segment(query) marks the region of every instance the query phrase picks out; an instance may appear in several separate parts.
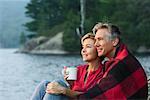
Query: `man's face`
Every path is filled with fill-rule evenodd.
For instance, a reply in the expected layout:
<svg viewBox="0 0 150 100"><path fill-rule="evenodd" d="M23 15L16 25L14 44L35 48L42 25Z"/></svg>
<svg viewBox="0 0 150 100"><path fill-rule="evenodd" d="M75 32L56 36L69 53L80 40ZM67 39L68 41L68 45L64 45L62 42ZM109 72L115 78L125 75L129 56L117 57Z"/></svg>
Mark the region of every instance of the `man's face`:
<svg viewBox="0 0 150 100"><path fill-rule="evenodd" d="M110 58L111 56L112 58L112 54L114 49L113 43L113 40L112 40L109 38L111 34L109 32L107 28L102 28L104 29L100 29L96 32L95 39L96 40L95 45L98 52L98 56L105 56Z"/></svg>

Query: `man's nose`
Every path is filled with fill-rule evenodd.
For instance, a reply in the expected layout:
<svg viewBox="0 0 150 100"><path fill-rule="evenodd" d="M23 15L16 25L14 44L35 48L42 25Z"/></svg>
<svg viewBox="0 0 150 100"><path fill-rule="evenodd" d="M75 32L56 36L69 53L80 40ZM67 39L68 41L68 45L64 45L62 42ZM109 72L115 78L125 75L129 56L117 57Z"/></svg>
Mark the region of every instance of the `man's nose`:
<svg viewBox="0 0 150 100"><path fill-rule="evenodd" d="M94 46L97 47L99 46L99 43L96 41L95 40Z"/></svg>

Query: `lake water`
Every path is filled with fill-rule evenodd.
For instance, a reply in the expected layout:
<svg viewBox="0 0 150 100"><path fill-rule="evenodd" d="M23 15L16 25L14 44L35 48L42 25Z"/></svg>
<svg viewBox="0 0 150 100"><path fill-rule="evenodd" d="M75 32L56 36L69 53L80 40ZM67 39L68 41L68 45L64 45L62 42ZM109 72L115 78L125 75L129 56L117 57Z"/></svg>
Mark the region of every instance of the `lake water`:
<svg viewBox="0 0 150 100"><path fill-rule="evenodd" d="M62 76L61 73L63 66L68 65L77 65L81 63L83 63L81 57L78 55L69 55L65 56L57 55L33 55L14 53L17 50L15 49L0 49L0 100L29 100L30 97L35 88L35 87L40 81L45 80L52 80L63 77ZM139 56L137 57L143 66L148 76L149 75L150 77L150 55L145 55L147 56Z"/></svg>

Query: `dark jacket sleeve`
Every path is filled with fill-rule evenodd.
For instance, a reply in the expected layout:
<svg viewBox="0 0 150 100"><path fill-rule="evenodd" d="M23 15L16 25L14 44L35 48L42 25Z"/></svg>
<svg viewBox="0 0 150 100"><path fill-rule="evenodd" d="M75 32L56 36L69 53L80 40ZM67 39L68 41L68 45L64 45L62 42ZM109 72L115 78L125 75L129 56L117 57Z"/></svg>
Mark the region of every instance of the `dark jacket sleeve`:
<svg viewBox="0 0 150 100"><path fill-rule="evenodd" d="M138 94L142 97L139 98L145 98L147 95L147 81L145 77L146 77L141 66L137 64L133 65L132 64L128 64L126 63L131 63L127 61L121 61L123 62L118 62L118 63L114 65L114 63L108 65L108 70L110 66L111 68L112 66L111 70L109 70L107 75L96 85L87 91L86 93L79 95L79 99L85 99L100 98L104 99L111 98L126 98L126 99L131 97L132 95L137 93L137 95L139 91L140 94ZM144 89L142 90L140 92L140 89ZM130 65L132 66L127 66ZM140 81L141 83L138 82ZM107 73L107 70L106 71Z"/></svg>

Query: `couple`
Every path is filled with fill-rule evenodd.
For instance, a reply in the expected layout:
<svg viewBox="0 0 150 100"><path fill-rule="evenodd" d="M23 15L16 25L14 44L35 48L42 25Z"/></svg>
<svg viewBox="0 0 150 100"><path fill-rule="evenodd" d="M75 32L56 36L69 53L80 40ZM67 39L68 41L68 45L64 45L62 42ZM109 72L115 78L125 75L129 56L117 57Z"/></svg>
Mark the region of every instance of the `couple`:
<svg viewBox="0 0 150 100"><path fill-rule="evenodd" d="M120 38L121 33L118 27L114 25L107 23L99 23L94 26L93 30L94 35L89 33L84 36L81 41L83 47L81 53L84 61L87 62L87 65L82 65L77 67L78 71L77 76L77 80L72 82L68 81L69 85L70 86L66 85L65 81L63 81L59 80L54 82L44 81L40 83L33 94L30 100L67 100L71 98L80 99L114 99L147 99L148 93L148 89L147 78L145 73L141 65L138 61L127 49L127 48L122 42ZM107 61L102 61L102 56L108 57ZM67 76L65 75L64 77L66 81ZM100 63L104 62L104 64Z"/></svg>

